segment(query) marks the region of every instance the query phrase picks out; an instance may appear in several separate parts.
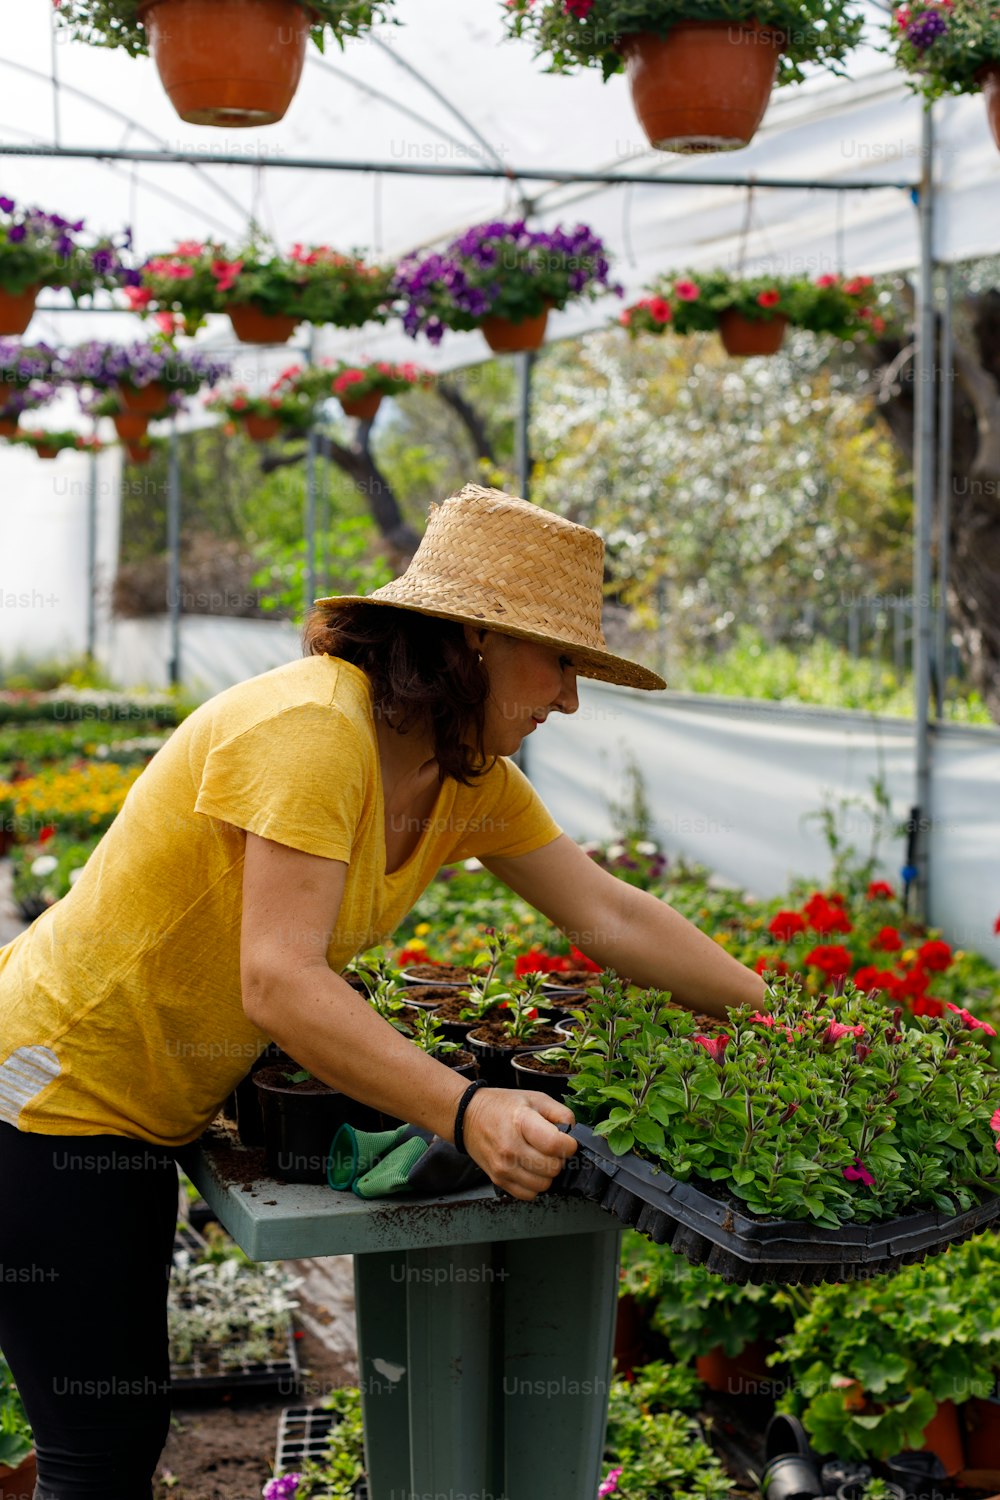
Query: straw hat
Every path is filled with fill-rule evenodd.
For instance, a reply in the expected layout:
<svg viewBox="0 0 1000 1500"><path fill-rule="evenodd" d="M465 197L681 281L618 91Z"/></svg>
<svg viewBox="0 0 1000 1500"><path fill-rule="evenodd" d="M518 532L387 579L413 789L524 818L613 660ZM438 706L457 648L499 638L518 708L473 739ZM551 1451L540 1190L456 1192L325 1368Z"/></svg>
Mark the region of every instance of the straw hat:
<svg viewBox="0 0 1000 1500"><path fill-rule="evenodd" d="M339 606L351 603L382 604L475 625L566 651L581 676L644 689L661 689L667 685L659 675L608 651L601 628L604 543L597 533L503 492L470 484L438 506L432 506L425 534L405 573L366 596L336 596L315 600L318 606Z"/></svg>

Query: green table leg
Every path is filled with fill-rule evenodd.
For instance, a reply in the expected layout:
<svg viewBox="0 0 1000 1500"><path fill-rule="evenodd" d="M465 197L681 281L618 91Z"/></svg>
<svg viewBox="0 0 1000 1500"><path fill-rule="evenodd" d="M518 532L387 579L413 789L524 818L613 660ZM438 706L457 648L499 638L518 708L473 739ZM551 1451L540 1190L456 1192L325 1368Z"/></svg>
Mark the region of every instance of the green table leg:
<svg viewBox="0 0 1000 1500"><path fill-rule="evenodd" d="M515 1500L592 1500L601 1478L617 1304L620 1232L506 1242L506 1261L503 1389L506 1459L503 1494Z"/></svg>
<svg viewBox="0 0 1000 1500"><path fill-rule="evenodd" d="M371 1500L402 1500L431 1493L499 1495L500 1457L493 1329L497 1321L494 1266L495 1248L486 1243L398 1253L370 1254L355 1257L356 1302L363 1413Z"/></svg>

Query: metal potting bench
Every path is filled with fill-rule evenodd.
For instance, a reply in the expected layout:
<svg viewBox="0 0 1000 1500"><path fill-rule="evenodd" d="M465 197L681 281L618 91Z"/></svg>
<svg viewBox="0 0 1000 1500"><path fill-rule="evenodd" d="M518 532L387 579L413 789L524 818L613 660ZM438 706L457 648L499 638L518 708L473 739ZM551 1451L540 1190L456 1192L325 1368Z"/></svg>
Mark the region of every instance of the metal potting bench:
<svg viewBox="0 0 1000 1500"><path fill-rule="evenodd" d="M288 1185L262 1175L247 1186L245 1171L233 1173L234 1153L246 1163L251 1155L236 1146L219 1149L204 1141L188 1149L183 1166L236 1243L255 1261L349 1254L354 1255L359 1363L371 1500L592 1500L600 1481L615 1321L621 1228L610 1215L586 1201L557 1197L526 1203L497 1198L490 1187L444 1198L396 1198L368 1201L321 1186Z"/></svg>

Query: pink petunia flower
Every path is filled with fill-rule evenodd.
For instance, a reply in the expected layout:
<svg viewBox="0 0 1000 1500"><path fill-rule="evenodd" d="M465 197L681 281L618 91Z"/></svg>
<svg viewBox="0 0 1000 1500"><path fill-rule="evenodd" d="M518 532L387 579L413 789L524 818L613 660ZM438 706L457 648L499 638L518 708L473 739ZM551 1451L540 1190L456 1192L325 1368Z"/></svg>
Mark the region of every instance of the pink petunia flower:
<svg viewBox="0 0 1000 1500"><path fill-rule="evenodd" d="M700 288L694 283L690 281L680 281L674 284L674 292L680 301L692 301L697 300L700 296Z"/></svg>
<svg viewBox="0 0 1000 1500"><path fill-rule="evenodd" d="M864 1026L860 1024L852 1026L831 1020L822 1039L823 1044L831 1044L846 1036L861 1037L865 1032Z"/></svg>
<svg viewBox="0 0 1000 1500"><path fill-rule="evenodd" d="M715 1038L700 1034L692 1035L692 1041L704 1047L714 1062L721 1064L726 1046L731 1038L726 1034Z"/></svg>
<svg viewBox="0 0 1000 1500"><path fill-rule="evenodd" d="M853 1166L844 1168L843 1173L844 1178L849 1181L861 1181L864 1185L869 1187L874 1185L875 1181L874 1177L863 1164L860 1158L855 1158Z"/></svg>
<svg viewBox="0 0 1000 1500"><path fill-rule="evenodd" d="M947 1009L958 1015L962 1022L964 1029L970 1030L981 1029L989 1036L996 1036L996 1031L991 1025L978 1019L965 1009L951 1002L946 1002Z"/></svg>
<svg viewBox="0 0 1000 1500"><path fill-rule="evenodd" d="M599 1485L598 1494L599 1500L613 1493L617 1490L618 1481L623 1471L622 1466L610 1470L607 1476Z"/></svg>

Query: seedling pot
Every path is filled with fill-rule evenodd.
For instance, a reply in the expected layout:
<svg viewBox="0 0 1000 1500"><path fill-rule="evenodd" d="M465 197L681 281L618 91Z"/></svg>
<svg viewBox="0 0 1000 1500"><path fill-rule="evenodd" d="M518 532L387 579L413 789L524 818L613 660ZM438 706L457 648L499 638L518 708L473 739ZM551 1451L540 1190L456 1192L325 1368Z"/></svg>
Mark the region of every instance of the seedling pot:
<svg viewBox="0 0 1000 1500"><path fill-rule="evenodd" d="M885 1468L891 1482L898 1487L899 1495L893 1500L935 1500L942 1494L942 1488L950 1490L944 1465L936 1454L924 1449L903 1452L886 1461Z"/></svg>
<svg viewBox="0 0 1000 1500"><path fill-rule="evenodd" d="M542 1071L531 1066L530 1059L533 1055L531 1049L519 1052L512 1058L511 1064L516 1087L540 1092L561 1102L565 1100L568 1093L573 1075L569 1072L558 1074Z"/></svg>
<svg viewBox="0 0 1000 1500"><path fill-rule="evenodd" d="M296 1084L287 1082L288 1066L263 1067L252 1077L259 1094L263 1119L265 1152L269 1172L287 1182L320 1183L325 1182L330 1148L334 1135L343 1123L361 1130L379 1131L402 1123L380 1113L315 1079Z"/></svg>
<svg viewBox="0 0 1000 1500"><path fill-rule="evenodd" d="M480 1075L490 1086L511 1088L519 1086L512 1064L515 1054L538 1051L559 1044L561 1039L556 1031L545 1028L537 1034L541 1038L535 1043L527 1044L522 1040L512 1040L508 1046L497 1045L480 1036L476 1031L470 1031L466 1039L466 1044L477 1060Z"/></svg>

